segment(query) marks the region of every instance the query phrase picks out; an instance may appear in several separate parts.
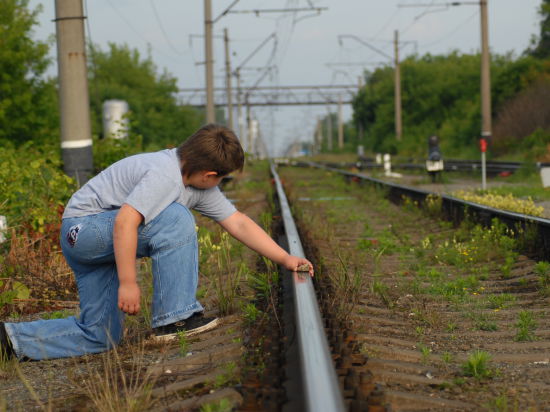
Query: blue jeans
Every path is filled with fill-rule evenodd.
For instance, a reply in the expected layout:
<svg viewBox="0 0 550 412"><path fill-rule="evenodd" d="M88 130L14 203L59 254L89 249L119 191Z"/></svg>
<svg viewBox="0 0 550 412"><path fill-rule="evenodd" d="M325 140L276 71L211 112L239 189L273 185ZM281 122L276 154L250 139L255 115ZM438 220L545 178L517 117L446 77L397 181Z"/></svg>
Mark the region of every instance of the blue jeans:
<svg viewBox="0 0 550 412"><path fill-rule="evenodd" d="M123 334L124 313L118 309L118 288L119 284L113 249L113 225L118 209L90 216L63 219L61 231L61 246L67 262L74 271L80 299L80 317L4 324L18 358L27 357L34 360L68 357L108 350L120 342ZM152 257L153 285L152 326L157 328L189 317L194 313L203 311L203 306L195 299L198 280L198 249L194 218L187 208L177 203L173 203L146 225L140 225L138 232L138 257Z"/></svg>

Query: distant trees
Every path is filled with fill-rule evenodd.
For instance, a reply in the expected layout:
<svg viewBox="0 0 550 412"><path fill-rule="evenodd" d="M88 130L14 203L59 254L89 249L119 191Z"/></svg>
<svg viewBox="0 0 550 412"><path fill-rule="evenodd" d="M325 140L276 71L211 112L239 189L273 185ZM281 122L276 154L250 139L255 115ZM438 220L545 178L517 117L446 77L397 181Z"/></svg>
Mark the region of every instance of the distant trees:
<svg viewBox="0 0 550 412"><path fill-rule="evenodd" d="M402 80L403 137L401 142L396 141L394 130L394 90L393 67L387 66L365 73L366 84L355 97L353 104L353 123L361 125L364 131L364 144L368 150L420 156L425 156L427 136L437 133L441 138L441 145L446 155L461 155L469 157L478 153L477 144L481 125L480 102L480 56L453 52L447 55L426 55L407 58L401 64ZM492 56L491 71L491 90L493 117L493 136L492 153L502 155L509 153L517 155L518 146L532 153L544 153L546 146L550 144L550 102L548 98L550 90L550 0L543 0L538 12L541 16L540 35L533 39L531 47L520 57L516 59L512 54ZM534 145L542 147L534 150ZM545 155L550 160L550 152Z"/></svg>
<svg viewBox="0 0 550 412"><path fill-rule="evenodd" d="M406 154L416 156L425 156L427 137L432 134L440 135L443 152L447 155L459 155L470 156L477 153L477 141L480 131L480 55L467 55L454 52L447 55L412 57L405 59L401 64L402 78L403 138L401 142L396 141L394 130L394 84L392 67L384 67L366 73L366 84L356 96L353 103L354 115L353 123L362 124L364 131L366 148L374 151ZM510 55L492 57L492 89L493 115L497 115L505 103L546 75L550 75L550 63L528 56L515 59Z"/></svg>
<svg viewBox="0 0 550 412"><path fill-rule="evenodd" d="M44 79L44 74L50 62L47 57L49 46L47 42L36 41L31 38L33 26L37 25L37 15L42 9L28 10L28 0L2 0L0 16L0 140L9 141L17 145L32 140L39 142L52 141L58 134L58 113L57 96L53 79Z"/></svg>
<svg viewBox="0 0 550 412"><path fill-rule="evenodd" d="M550 57L550 0L543 0L539 9L539 14L541 18L540 27L540 32L539 36L533 39L533 44L531 48L527 50L527 53L535 57L543 59Z"/></svg>
<svg viewBox="0 0 550 412"><path fill-rule="evenodd" d="M137 50L132 50L126 45L118 45L111 43L108 50L104 51L95 45L90 52L89 66L90 94L92 113L92 121L94 133L101 134L102 103L109 99L121 99L128 102L131 112L130 117L132 132L143 136L144 146L149 149L154 149L177 145L199 127L203 120L202 114L192 108L179 104L176 97L177 89L177 79L165 71L158 75L155 65L150 57L142 58Z"/></svg>

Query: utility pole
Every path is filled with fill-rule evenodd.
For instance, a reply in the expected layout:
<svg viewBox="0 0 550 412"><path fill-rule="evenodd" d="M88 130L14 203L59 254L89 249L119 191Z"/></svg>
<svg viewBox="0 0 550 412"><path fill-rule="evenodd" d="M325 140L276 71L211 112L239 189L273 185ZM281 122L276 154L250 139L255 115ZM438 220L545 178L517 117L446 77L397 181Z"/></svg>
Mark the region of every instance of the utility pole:
<svg viewBox="0 0 550 412"><path fill-rule="evenodd" d="M395 129L396 140L400 141L402 136L401 103L401 81L399 59L399 52L398 33L396 29L394 33L394 56L393 58L381 50L375 47L356 36L347 34L338 35L338 40L341 45L344 38L349 38L353 39L381 55L387 58L391 61L393 59L395 68L394 72L395 74L394 85Z"/></svg>
<svg viewBox="0 0 550 412"><path fill-rule="evenodd" d="M87 181L93 171L93 160L88 86L84 35L83 14L82 0L55 0L58 65L59 87L61 121L61 146L64 169L66 174L76 179L79 186Z"/></svg>
<svg viewBox="0 0 550 412"><path fill-rule="evenodd" d="M240 69L235 70L235 75L237 79L237 118L239 129L239 134L241 141L245 141L244 128L244 121L242 113L242 95L241 86L240 73Z"/></svg>
<svg viewBox="0 0 550 412"><path fill-rule="evenodd" d="M332 151L333 147L333 138L332 121L332 117L330 109L330 106L327 107L328 112L327 121L327 148L329 152Z"/></svg>
<svg viewBox="0 0 550 412"><path fill-rule="evenodd" d="M339 149L343 149L344 145L343 120L342 105L342 100L341 95L339 95L338 104L338 147Z"/></svg>
<svg viewBox="0 0 550 412"><path fill-rule="evenodd" d="M485 139L490 139L492 134L491 110L490 67L489 38L488 40L488 19L487 6L488 0L480 0L481 40L481 85L482 123L481 136Z"/></svg>
<svg viewBox="0 0 550 412"><path fill-rule="evenodd" d="M395 108L395 133L397 141L401 141L402 137L402 127L401 104L401 78L400 73L399 50L399 43L398 32L396 29L394 32L394 48L395 66L394 71L395 75L394 86L394 96L395 100L394 104Z"/></svg>
<svg viewBox="0 0 550 412"><path fill-rule="evenodd" d="M358 119L358 132L357 130L358 135L357 139L357 143L358 149L360 145L361 146L363 147L362 151L363 149L364 151L363 140L363 135L364 133L363 128L363 124ZM360 93L360 92L363 87L363 77L361 74L358 79L358 93Z"/></svg>
<svg viewBox="0 0 550 412"><path fill-rule="evenodd" d="M487 4L488 0L480 0L481 41L481 95L482 117L481 139L482 155L482 189L486 190L486 176L485 153L487 145L487 141L490 141L492 133L491 104L490 67L489 40L488 37L488 21Z"/></svg>
<svg viewBox="0 0 550 412"><path fill-rule="evenodd" d="M321 153L322 149L323 135L323 130L321 116L318 116L317 123L317 128L316 143L317 153Z"/></svg>
<svg viewBox="0 0 550 412"><path fill-rule="evenodd" d="M252 132L251 111L249 103L248 105L248 100L247 98L246 105L246 142L247 140L246 150L248 153L252 153Z"/></svg>
<svg viewBox="0 0 550 412"><path fill-rule="evenodd" d="M227 101L228 123L228 127L233 130L233 115L232 92L231 77L232 77L230 60L229 45L229 39L228 32L227 28L224 28L225 57L226 75L226 89Z"/></svg>
<svg viewBox="0 0 550 412"><path fill-rule="evenodd" d="M204 0L205 30L205 67L206 89L206 123L215 123L215 116L214 97L213 84L214 80L213 75L213 28L212 13L211 0Z"/></svg>

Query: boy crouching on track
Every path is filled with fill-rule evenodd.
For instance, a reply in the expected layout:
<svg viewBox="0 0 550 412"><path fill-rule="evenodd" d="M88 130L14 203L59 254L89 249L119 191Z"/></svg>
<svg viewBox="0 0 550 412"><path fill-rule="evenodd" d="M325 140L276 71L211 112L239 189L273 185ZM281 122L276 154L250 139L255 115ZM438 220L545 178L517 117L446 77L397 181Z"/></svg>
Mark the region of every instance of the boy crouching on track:
<svg viewBox="0 0 550 412"><path fill-rule="evenodd" d="M189 209L193 209L215 220L231 235L255 251L290 270L296 270L305 263L313 270L311 263L305 259L290 255L276 244L255 222L235 209L217 187L223 177L236 170L243 170L244 154L236 135L224 126L210 124L201 128L176 149L135 155L118 161L90 180L71 197L63 216L61 234L62 251L75 276L80 299L80 317L16 323L0 323L0 350L5 357L26 358L36 360L69 357L108 350L120 342L123 334L124 313L134 315L140 310L140 290L136 278L136 257L151 256L153 277L152 326L156 339L172 339L180 330L190 335L214 328L219 320L203 316L203 308L196 298L198 279L198 249L194 219Z"/></svg>

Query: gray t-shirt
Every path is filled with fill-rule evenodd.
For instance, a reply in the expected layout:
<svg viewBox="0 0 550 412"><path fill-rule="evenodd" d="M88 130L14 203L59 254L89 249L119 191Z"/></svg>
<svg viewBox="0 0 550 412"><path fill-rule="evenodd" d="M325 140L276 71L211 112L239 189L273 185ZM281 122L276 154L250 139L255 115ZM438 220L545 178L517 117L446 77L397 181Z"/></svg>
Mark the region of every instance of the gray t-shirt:
<svg viewBox="0 0 550 412"><path fill-rule="evenodd" d="M91 179L74 194L69 201L62 218L87 216L119 208L125 203L133 207L144 216L144 224L148 223L170 204L176 202L183 205L217 221L221 221L233 214L237 210L221 192L218 187L203 190L184 186L175 148L157 152L134 155L118 161Z"/></svg>

